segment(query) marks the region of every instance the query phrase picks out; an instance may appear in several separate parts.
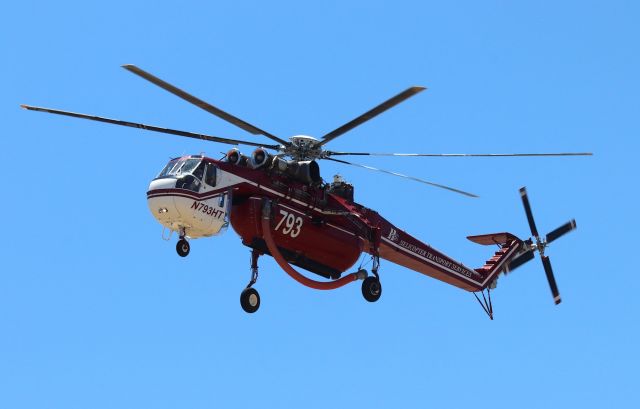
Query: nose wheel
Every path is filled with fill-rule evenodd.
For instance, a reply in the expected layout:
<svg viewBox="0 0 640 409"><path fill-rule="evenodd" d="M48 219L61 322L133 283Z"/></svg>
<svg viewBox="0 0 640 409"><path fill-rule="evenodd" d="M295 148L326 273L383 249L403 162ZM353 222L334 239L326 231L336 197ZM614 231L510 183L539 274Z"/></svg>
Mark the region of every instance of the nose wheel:
<svg viewBox="0 0 640 409"><path fill-rule="evenodd" d="M176 246L176 250L179 256L181 257L185 257L189 254L190 250L190 245L188 241L183 237L177 242Z"/></svg>

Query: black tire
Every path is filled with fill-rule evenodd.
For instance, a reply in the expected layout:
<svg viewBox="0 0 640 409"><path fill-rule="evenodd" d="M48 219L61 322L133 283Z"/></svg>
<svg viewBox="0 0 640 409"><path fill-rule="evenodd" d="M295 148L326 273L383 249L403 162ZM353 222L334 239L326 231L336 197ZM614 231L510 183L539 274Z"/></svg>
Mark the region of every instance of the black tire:
<svg viewBox="0 0 640 409"><path fill-rule="evenodd" d="M259 309L260 305L260 297L258 291L251 287L242 291L240 298L240 302L242 307L245 312L250 313L254 313Z"/></svg>
<svg viewBox="0 0 640 409"><path fill-rule="evenodd" d="M369 302L376 302L380 297L382 293L382 288L379 280L375 276L370 276L365 279L362 284L362 293L365 299Z"/></svg>
<svg viewBox="0 0 640 409"><path fill-rule="evenodd" d="M183 239L181 239L177 242L176 249L176 250L179 256L184 257L185 257L189 254L190 250L190 246L187 240Z"/></svg>

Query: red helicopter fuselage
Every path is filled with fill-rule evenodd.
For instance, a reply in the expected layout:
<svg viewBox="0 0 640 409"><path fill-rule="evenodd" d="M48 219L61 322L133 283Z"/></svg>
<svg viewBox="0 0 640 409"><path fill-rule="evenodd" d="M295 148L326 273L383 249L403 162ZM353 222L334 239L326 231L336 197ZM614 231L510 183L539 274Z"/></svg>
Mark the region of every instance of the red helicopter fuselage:
<svg viewBox="0 0 640 409"><path fill-rule="evenodd" d="M483 268L473 269L468 267L410 235L390 222L375 211L353 201L353 187L342 181L324 183L319 178L294 177L271 164L254 167L247 158L232 162L192 156L191 160L200 158L204 166L216 169L218 185L206 191L164 186L160 188L152 184L147 194L152 212L158 207L150 202L159 197L179 197L193 201L188 207L195 213L203 213L204 208L200 204L212 199L227 197L230 202L227 212L231 226L241 237L243 244L263 254L271 254L266 241L267 236L262 222L265 202L269 201L269 234L283 257L289 263L329 279L338 279L354 265L363 252L419 272L468 291L479 291L490 285L506 262L517 254L522 242L514 236L507 233L483 236L473 240L482 244L499 244L502 248ZM215 212L205 211L205 216L218 217ZM181 214L182 219L190 219L189 215ZM189 227L183 234L190 237Z"/></svg>

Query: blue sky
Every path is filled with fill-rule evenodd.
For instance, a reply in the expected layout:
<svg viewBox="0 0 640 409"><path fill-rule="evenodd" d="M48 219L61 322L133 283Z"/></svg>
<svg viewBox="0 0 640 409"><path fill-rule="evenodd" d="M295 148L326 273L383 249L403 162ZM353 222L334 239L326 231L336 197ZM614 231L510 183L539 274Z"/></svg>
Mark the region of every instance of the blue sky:
<svg viewBox="0 0 640 409"><path fill-rule="evenodd" d="M7 164L0 210L5 217L0 270L0 408L33 408L370 407L637 407L639 279L636 269L638 112L640 90L639 9L635 2L421 2L417 1L235 2L55 2L25 1L5 3L0 27L2 148ZM575 216L579 229L548 247L564 302L555 308L540 264L537 259L502 280L494 294L495 321L489 321L470 294L387 262L381 268L384 293L378 304L365 303L356 284L331 292L318 292L297 285L270 259L261 258L261 310L252 316L242 312L237 298L249 278L249 252L231 229L222 237L193 241L191 256L181 260L147 209L145 194L148 183L171 156L203 152L217 158L226 146L20 110L21 102L242 139L252 137L119 68L126 63L137 65L282 138L301 133L320 136L411 85L424 85L430 89L332 142L331 149L388 152L482 153L594 151L592 158L368 158L359 162L421 177L480 194L476 200L359 169L321 163L325 180L337 172L356 185L356 199L435 247L476 268L494 251L468 242L464 236L504 230L529 237L517 188L527 185L539 230L546 232Z"/></svg>

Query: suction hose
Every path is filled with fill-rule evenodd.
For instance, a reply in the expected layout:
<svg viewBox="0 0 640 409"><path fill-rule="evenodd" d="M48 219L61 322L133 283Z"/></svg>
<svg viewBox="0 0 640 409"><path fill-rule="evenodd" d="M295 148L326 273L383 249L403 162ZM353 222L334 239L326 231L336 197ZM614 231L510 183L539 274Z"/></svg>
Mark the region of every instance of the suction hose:
<svg viewBox="0 0 640 409"><path fill-rule="evenodd" d="M296 271L284 258L276 245L271 232L271 202L268 198L263 201L262 222L262 227L263 237L269 251L281 268L290 276L301 284L314 289L321 290L331 290L339 288L352 282L357 280L366 278L367 274L364 270L349 274L337 280L326 282L317 281L310 279Z"/></svg>

